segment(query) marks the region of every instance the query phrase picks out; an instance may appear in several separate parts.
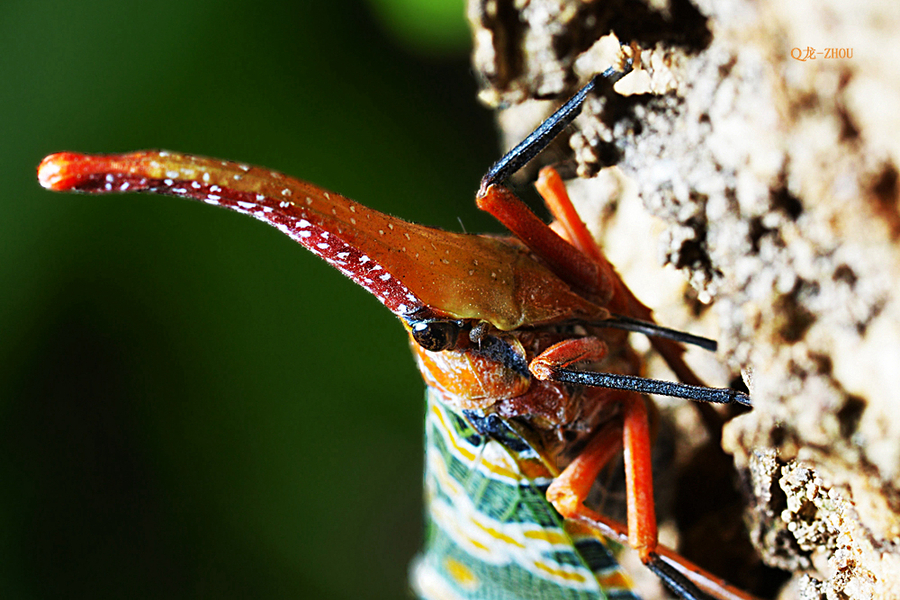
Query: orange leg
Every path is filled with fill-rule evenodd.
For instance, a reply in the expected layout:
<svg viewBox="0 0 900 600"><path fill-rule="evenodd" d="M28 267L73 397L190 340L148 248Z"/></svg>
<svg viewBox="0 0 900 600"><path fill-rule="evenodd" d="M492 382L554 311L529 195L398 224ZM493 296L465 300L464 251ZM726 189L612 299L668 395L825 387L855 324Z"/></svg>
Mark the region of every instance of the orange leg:
<svg viewBox="0 0 900 600"><path fill-rule="evenodd" d="M639 318L638 314L631 314L632 302L635 302L649 314L649 310L640 303L627 289L591 235L572 203L561 177L553 167L548 166L541 169L535 185L546 205L566 233L567 240L595 263L598 271L598 286L602 289L607 290L610 297L610 310Z"/></svg>
<svg viewBox="0 0 900 600"><path fill-rule="evenodd" d="M588 444L581 452L550 485L546 495L548 500L564 518L586 517L593 520L600 519L600 515L583 505L599 473L618 453L621 448L622 434L622 424L610 424L594 434Z"/></svg>
<svg viewBox="0 0 900 600"><path fill-rule="evenodd" d="M637 551L642 562L663 580L666 585L683 600L752 600L752 597L730 586L725 582L685 560L669 549L658 545L657 530L653 497L649 430L646 406L642 397L635 394L626 394L623 399L627 404L623 425L612 423L595 433L585 448L553 482L547 492L547 499L563 517L575 520L598 530L604 535L627 543ZM616 455L620 447L620 440L624 443L628 517L627 534L621 525L609 520L587 507L583 503L601 469Z"/></svg>
<svg viewBox="0 0 900 600"><path fill-rule="evenodd" d="M604 427L594 434L586 447L553 483L548 491L548 500L566 517L588 510L583 504L598 473L618 451L620 435L624 450L628 514L629 544L639 552L642 561L647 562L657 543L657 532L653 494L651 451L651 441L647 411L643 397L633 393L616 394L625 405L623 425L614 424ZM552 346L533 359L528 368L541 380L556 368L569 366L575 363L598 361L606 355L607 349L603 342L593 337L568 339Z"/></svg>
<svg viewBox="0 0 900 600"><path fill-rule="evenodd" d="M565 367L578 363L589 362L597 362L601 360L607 355L608 351L606 344L597 338L591 337L575 338L562 341L549 347L531 361L528 368L534 376L542 380L550 380L554 368Z"/></svg>
<svg viewBox="0 0 900 600"><path fill-rule="evenodd" d="M558 172L551 166L542 167L535 185L546 205L566 233L566 240L597 263L600 289L613 290L609 308L613 312L652 322L653 318L650 309L641 303L624 284L595 241L577 212L568 194L564 183ZM651 343L664 359L680 381L689 385L704 386L703 382L694 373L684 360L682 346L671 340L651 336ZM721 435L723 420L712 407L704 403L694 403L710 436L715 439Z"/></svg>
<svg viewBox="0 0 900 600"><path fill-rule="evenodd" d="M598 281L597 266L595 262L561 237L539 218L514 194L503 186L494 184L478 194L476 199L478 207L495 217L547 263L555 273L572 286L595 295L600 294L602 290L596 286Z"/></svg>
<svg viewBox="0 0 900 600"><path fill-rule="evenodd" d="M633 393L617 393L613 398L624 405L623 422L612 421L593 433L586 446L552 483L547 491L547 499L564 518L586 522L609 536L608 529L618 538L624 533L619 525L612 523L584 504L599 473L624 446L627 504L627 542L638 554L642 562L663 580L668 587L684 600L734 600L742 595L723 582L700 570L670 551L659 547L653 492L650 426L644 397ZM537 377L573 363L600 360L608 350L601 341L589 337L567 340L550 347L533 360L529 368Z"/></svg>
<svg viewBox="0 0 900 600"><path fill-rule="evenodd" d="M579 516L597 519L597 513L586 507L583 503L599 473L624 444L629 545L638 552L642 561L646 563L651 560L657 546L657 530L653 497L652 468L650 457L650 441L646 407L642 397L632 394L624 395L628 404L625 413L624 424L611 424L596 432L582 451L553 482L547 492L548 501L567 519Z"/></svg>
<svg viewBox="0 0 900 600"><path fill-rule="evenodd" d="M604 259L595 241L577 212L569 197L562 179L558 172L552 167L546 166L540 170L535 186L551 213L561 224L566 232L568 241L581 251L596 261Z"/></svg>
<svg viewBox="0 0 900 600"><path fill-rule="evenodd" d="M647 563L656 549L658 536L653 495L651 444L647 411L643 397L632 394L628 396L628 404L625 414L623 434L624 457L626 481L629 545L638 552L642 562Z"/></svg>

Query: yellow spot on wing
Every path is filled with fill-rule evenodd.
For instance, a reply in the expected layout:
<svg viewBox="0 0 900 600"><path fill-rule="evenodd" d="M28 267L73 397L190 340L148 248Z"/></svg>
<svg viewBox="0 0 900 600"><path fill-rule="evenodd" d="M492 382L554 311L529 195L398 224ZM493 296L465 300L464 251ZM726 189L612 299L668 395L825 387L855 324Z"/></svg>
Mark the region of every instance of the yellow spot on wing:
<svg viewBox="0 0 900 600"><path fill-rule="evenodd" d="M444 565L446 570L453 578L457 584L464 588L471 589L479 585L479 580L471 570L464 564L450 557L444 559Z"/></svg>
<svg viewBox="0 0 900 600"><path fill-rule="evenodd" d="M538 530L526 530L522 535L527 539L545 541L553 545L571 545L571 540L566 536L559 532L548 529L540 529Z"/></svg>
<svg viewBox="0 0 900 600"><path fill-rule="evenodd" d="M468 538L468 542L474 546L476 548L485 552L490 552L490 548L489 547L474 539L470 538Z"/></svg>
<svg viewBox="0 0 900 600"><path fill-rule="evenodd" d="M564 570L555 568L541 562L534 561L533 565L538 569L560 579L581 583L585 582L585 577L579 573Z"/></svg>
<svg viewBox="0 0 900 600"><path fill-rule="evenodd" d="M525 548L525 545L509 536L495 529L482 524L476 521L472 522L480 529L494 538L507 544L513 545L521 548Z"/></svg>

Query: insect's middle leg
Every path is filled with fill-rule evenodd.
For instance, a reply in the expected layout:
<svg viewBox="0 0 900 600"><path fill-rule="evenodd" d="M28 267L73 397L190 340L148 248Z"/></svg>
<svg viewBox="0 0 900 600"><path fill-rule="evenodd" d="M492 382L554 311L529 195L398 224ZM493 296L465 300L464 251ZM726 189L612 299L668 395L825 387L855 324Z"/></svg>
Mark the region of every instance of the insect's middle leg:
<svg viewBox="0 0 900 600"><path fill-rule="evenodd" d="M648 415L644 397L629 393L624 417L623 438L627 501L627 513L629 545L638 552L642 562L646 564L652 560L658 543L658 535L653 494L651 443Z"/></svg>
<svg viewBox="0 0 900 600"><path fill-rule="evenodd" d="M546 494L548 500L564 518L583 517L596 522L601 519L600 515L583 504L601 471L621 451L622 437L622 424L614 421L595 433L583 450L550 485Z"/></svg>
<svg viewBox="0 0 900 600"><path fill-rule="evenodd" d="M642 397L629 392L620 396L626 405L623 423L611 423L596 432L583 450L552 483L547 492L547 499L563 517L593 524L602 530L606 528L621 529L584 504L596 477L624 445L627 503L627 536L629 545L638 552L641 561L657 575L674 592L683 600L710 600L711 596L702 591L686 576L658 555L658 534L654 507L649 425L646 406Z"/></svg>
<svg viewBox="0 0 900 600"><path fill-rule="evenodd" d="M601 516L583 504L600 472L624 447L627 502L628 538L629 545L638 552L641 559L645 564L652 560L657 547L658 537L653 496L652 468L650 452L650 437L647 411L642 397L635 394L620 394L626 405L623 422L611 422L594 433L587 445L553 482L547 492L548 501L566 518L586 518L592 521L600 520Z"/></svg>

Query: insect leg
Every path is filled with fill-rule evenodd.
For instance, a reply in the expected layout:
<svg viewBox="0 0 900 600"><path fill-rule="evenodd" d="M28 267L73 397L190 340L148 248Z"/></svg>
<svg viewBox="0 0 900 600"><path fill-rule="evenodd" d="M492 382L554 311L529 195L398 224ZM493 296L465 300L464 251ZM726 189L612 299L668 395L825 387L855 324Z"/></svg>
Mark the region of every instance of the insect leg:
<svg viewBox="0 0 900 600"><path fill-rule="evenodd" d="M546 380L596 387L624 390L682 398L702 402L726 404L736 403L752 407L750 396L742 392L728 388L715 388L685 384L621 374L582 371L566 368L552 368Z"/></svg>
<svg viewBox="0 0 900 600"><path fill-rule="evenodd" d="M650 452L650 438L646 407L641 397L630 394L622 399L627 405L624 423L611 423L594 433L583 450L552 483L547 491L547 499L563 517L585 523L599 529L603 534L627 543L637 551L643 563L652 571L682 600L709 600L714 597L722 599L734 600L737 596L724 583L677 556L674 552L658 545L653 493ZM599 472L624 446L628 511L627 534L620 524L611 522L583 504Z"/></svg>
<svg viewBox="0 0 900 600"><path fill-rule="evenodd" d="M683 344L691 344L712 352L717 351L717 342L711 339L664 327L650 321L644 321L625 316L613 315L609 319L591 324L594 326L618 329L641 333L649 337L660 337Z"/></svg>
<svg viewBox="0 0 900 600"><path fill-rule="evenodd" d="M539 153L580 114L585 99L592 90L611 89L612 85L632 69L629 61L627 71L618 71L611 67L601 74L597 75L525 139L494 164L483 178L477 196L478 206L498 219L531 249L549 264L560 277L573 286L598 296L600 305L608 301L611 288L610 273L605 271L598 273L597 263L575 249L539 219L511 192L502 186L506 180Z"/></svg>
<svg viewBox="0 0 900 600"><path fill-rule="evenodd" d="M670 548L658 543L656 553L660 560L653 566L663 563L666 571L677 571L682 577L691 581L709 597L721 600L758 600L757 598L732 586L722 579L710 573L681 556ZM581 507L578 511L567 518L578 522L595 530L600 534L623 545L628 544L628 534L625 526L604 516L591 511L585 507Z"/></svg>
<svg viewBox="0 0 900 600"><path fill-rule="evenodd" d="M529 363L528 368L535 377L542 380L552 379L552 374L558 369L578 363L587 363L600 361L607 355L608 351L606 344L597 338L590 337L568 339L553 345L542 352Z"/></svg>
<svg viewBox="0 0 900 600"><path fill-rule="evenodd" d="M564 182L556 169L551 166L546 166L541 169L535 185L549 211L556 219L565 232L567 241L573 245L596 262L603 263L607 268L612 269L611 265L606 259L578 214L566 190Z"/></svg>
<svg viewBox="0 0 900 600"><path fill-rule="evenodd" d="M611 89L614 84L631 70L630 60L625 71L618 71L613 67L593 77L590 81L525 139L492 165L481 181L479 196L493 184L501 184L548 146L553 139L579 115L588 93L594 90Z"/></svg>
<svg viewBox="0 0 900 600"><path fill-rule="evenodd" d="M653 497L652 469L650 449L651 445L646 406L642 397L630 394L624 400L626 407L624 425L609 426L596 433L586 447L551 485L546 497L565 518L585 519L596 523L604 521L601 516L583 505L594 479L606 463L618 452L620 438L624 449L628 516L627 537L629 545L637 551L642 562L661 579L666 586L683 600L710 600L711 596L699 588L682 571L662 559L658 553L658 535Z"/></svg>
<svg viewBox="0 0 900 600"><path fill-rule="evenodd" d="M556 477L548 488L546 494L547 499L564 518L583 516L595 520L601 517L583 504L587 497L599 473L618 453L622 446L623 429L621 423L611 423L591 435L590 441L572 462Z"/></svg>
<svg viewBox="0 0 900 600"><path fill-rule="evenodd" d="M662 561L657 552L658 536L653 495L651 445L646 405L642 397L631 395L626 409L623 432L627 501L627 512L629 545L637 551L642 562L661 579L666 586L682 600L706 600L711 598L685 576Z"/></svg>
<svg viewBox="0 0 900 600"><path fill-rule="evenodd" d="M681 343L691 343L712 351L717 347L714 341L658 326L653 322L652 311L637 299L621 280L589 232L575 209L559 174L551 167L545 167L541 170L536 186L548 208L557 220L558 228L563 230L567 241L593 259L600 273L608 275L599 284L611 288L609 307L614 317L596 325L603 327L614 327L643 333L649 336L652 344L682 383L698 387L706 387L684 360ZM709 434L714 438L721 436L722 417L714 410L702 402L694 404Z"/></svg>
<svg viewBox="0 0 900 600"><path fill-rule="evenodd" d="M583 362L595 362L602 359L606 354L606 346L602 341L592 337L567 339L552 346L533 359L529 365L529 370L539 379L587 386L677 397L703 402L724 404L737 403L751 406L750 395L728 388L714 388L647 378L625 374L584 371L569 368L572 364Z"/></svg>
<svg viewBox="0 0 900 600"><path fill-rule="evenodd" d="M643 398L636 395L628 395L623 430L623 438L627 501L627 513L629 545L638 552L643 563L649 562L651 554L655 552L658 536L653 495L651 444L647 411Z"/></svg>
<svg viewBox="0 0 900 600"><path fill-rule="evenodd" d="M594 295L599 295L610 287L598 285L601 279L596 263L564 239L533 213L514 193L500 185L492 185L485 190L480 191L476 199L477 206L496 218L548 264L559 277L575 288ZM601 305L606 303L608 296L597 301Z"/></svg>

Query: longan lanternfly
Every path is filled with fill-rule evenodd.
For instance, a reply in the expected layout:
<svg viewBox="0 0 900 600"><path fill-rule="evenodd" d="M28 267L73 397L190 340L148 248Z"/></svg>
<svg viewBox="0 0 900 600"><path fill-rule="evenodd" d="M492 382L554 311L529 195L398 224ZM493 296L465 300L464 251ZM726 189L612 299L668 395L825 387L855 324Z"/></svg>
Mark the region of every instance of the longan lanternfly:
<svg viewBox="0 0 900 600"><path fill-rule="evenodd" d="M627 542L670 589L683 599L749 598L658 545L653 499L646 392L709 402L750 404L749 396L731 389L704 387L682 359L682 343L715 349L715 342L655 325L650 312L626 287L575 213L559 175L549 167L541 171L537 186L557 222L546 226L503 183L529 161L577 116L588 93L607 92L622 73L611 69L593 79L536 130L488 171L477 194L477 206L498 218L514 235L506 238L446 232L387 216L333 193L264 168L164 151L148 151L117 155L52 154L41 163L37 177L46 189L94 193L147 192L185 197L235 210L271 224L368 290L399 318L409 334L411 348L428 388L426 416L426 546L413 568L412 586L423 599L580 598L635 597L607 545L607 537ZM585 503L601 469L624 449L628 510L627 527L610 521ZM680 383L640 378L638 356L626 342L629 330L645 334L680 379Z"/></svg>

